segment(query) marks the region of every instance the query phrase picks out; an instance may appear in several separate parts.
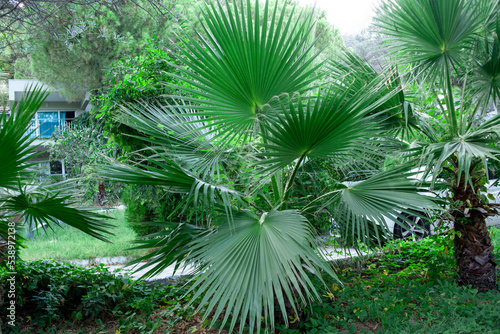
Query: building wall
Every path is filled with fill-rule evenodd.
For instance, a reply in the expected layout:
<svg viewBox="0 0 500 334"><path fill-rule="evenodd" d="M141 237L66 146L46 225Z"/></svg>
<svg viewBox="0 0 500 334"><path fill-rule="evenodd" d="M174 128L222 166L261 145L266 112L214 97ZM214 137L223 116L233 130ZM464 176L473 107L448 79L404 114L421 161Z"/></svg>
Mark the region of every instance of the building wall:
<svg viewBox="0 0 500 334"><path fill-rule="evenodd" d="M8 89L9 105L12 106L13 101L19 101L25 92L31 87L35 85L42 86L50 91L50 93L40 109L41 114L37 114L34 125L37 129L35 135L40 135L41 128L40 124L44 123L44 128L49 129L44 132L46 138L39 137L32 144L37 146L36 151L41 153L32 162L38 163L41 175L45 174L49 176L59 175L63 177L65 173L64 161L58 162L53 162L49 161L49 155L47 151L47 147L52 142L47 131L51 131L52 128L58 128L69 123L74 111L74 118L90 110L91 106L89 103L89 93L83 100L73 101L67 101L65 97L61 95L55 90L35 80L15 79L10 79L8 82ZM55 114L43 114L43 112L57 112L66 112L63 119L62 113L57 114L57 122L53 119L43 119L38 117L42 114L46 116L52 116ZM57 173L62 170L62 174ZM69 114L69 118L65 116Z"/></svg>

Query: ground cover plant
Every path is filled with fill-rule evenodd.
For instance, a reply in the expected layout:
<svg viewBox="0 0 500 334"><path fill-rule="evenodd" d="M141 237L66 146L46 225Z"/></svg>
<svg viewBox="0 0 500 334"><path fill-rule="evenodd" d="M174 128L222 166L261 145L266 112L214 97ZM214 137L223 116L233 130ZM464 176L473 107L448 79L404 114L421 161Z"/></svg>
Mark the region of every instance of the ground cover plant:
<svg viewBox="0 0 500 334"><path fill-rule="evenodd" d="M385 248L384 253L367 259L354 260L336 265L343 278L343 285L335 280L327 280L328 289L314 276L309 276L321 294L322 303L313 303L305 308L302 317L289 319L290 325L287 329L283 320L277 323L276 333L490 333L499 333L498 324L500 320L500 294L497 290L479 294L476 289L458 286L455 281L457 273L454 265L452 233L445 235L437 235L414 242L400 241ZM47 261L27 262L18 269L19 322L16 330L3 325L4 333L213 333L220 331L225 334L228 329L219 327L223 318L216 319L216 328L208 329L209 321L205 321L194 311L201 299L190 305L189 285L185 286L186 281L180 281L176 285L151 287L138 283L134 284L127 278L108 274L105 268L99 266L88 269ZM500 228L491 228L492 242L500 246ZM5 275L0 274L0 285L5 287ZM498 250L494 255L500 257Z"/></svg>
<svg viewBox="0 0 500 334"><path fill-rule="evenodd" d="M103 265L86 268L45 260L29 262L18 263L16 275L16 327L2 323L2 333L79 333L151 333L161 327L167 332L176 325L183 326L194 317L193 307L185 307L186 299L182 297L186 290L178 287L166 286L153 288L143 283L136 283L124 275L112 274ZM0 270L0 287L7 290L9 274ZM3 304L0 311L1 319L6 319L7 306Z"/></svg>
<svg viewBox="0 0 500 334"><path fill-rule="evenodd" d="M125 218L125 214L123 210L110 210L106 212L107 220L115 226L112 243L107 243L66 226L58 227L48 231L42 236L35 234L35 240L26 240L24 244L26 248L20 249L19 256L26 261L32 261L46 259L52 259L58 261L81 260L89 260L91 263L95 258L110 257L118 257L123 256L130 260L144 255L145 251L131 250L127 250L132 246L131 242L138 236Z"/></svg>

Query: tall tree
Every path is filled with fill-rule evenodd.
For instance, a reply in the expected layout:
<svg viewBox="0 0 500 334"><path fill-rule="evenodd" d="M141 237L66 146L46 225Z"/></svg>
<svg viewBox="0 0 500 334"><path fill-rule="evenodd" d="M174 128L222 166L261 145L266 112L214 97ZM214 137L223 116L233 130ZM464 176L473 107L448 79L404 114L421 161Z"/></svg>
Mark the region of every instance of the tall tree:
<svg viewBox="0 0 500 334"><path fill-rule="evenodd" d="M484 291L497 288L496 263L492 252L493 248L485 220L488 216L496 213L483 193L483 182L487 168L487 159L497 161L500 153L498 146L500 126L500 114L487 119L483 117L491 101L498 104L500 96L500 21L498 15L498 1L480 0L469 1L457 0L396 0L386 2L378 9L377 24L390 38L391 46L399 63L408 67L412 78L422 85L428 85L432 99L430 106L439 109L431 115L442 120L441 131L424 131L427 140L414 151L414 156L418 158L436 178L443 170L447 171L450 194L449 203L455 231L455 253L458 269L458 283Z"/></svg>
<svg viewBox="0 0 500 334"><path fill-rule="evenodd" d="M101 87L105 71L113 62L119 59L136 56L154 40L160 41L167 49L177 29L189 29L189 25L184 25L184 14L194 15L190 8L197 3L184 0L168 1L144 0L92 1L33 1L20 3L12 2L17 5L12 10L0 12L4 17L0 26L2 60L6 65L5 70L11 72L11 78L16 73L18 78L33 77L60 89L70 99L80 98L87 92Z"/></svg>

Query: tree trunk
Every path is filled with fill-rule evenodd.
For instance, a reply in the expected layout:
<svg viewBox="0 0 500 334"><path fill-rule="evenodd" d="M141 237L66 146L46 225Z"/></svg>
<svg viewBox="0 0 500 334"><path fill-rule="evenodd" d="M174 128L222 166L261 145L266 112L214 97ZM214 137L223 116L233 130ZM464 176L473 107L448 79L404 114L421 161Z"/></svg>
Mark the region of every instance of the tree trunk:
<svg viewBox="0 0 500 334"><path fill-rule="evenodd" d="M484 217L478 217L466 223L459 223L455 222L455 230L461 234L455 236L454 242L455 250L455 256L458 268L458 284L464 286L471 286L481 292L483 292L497 288L496 267L496 263L492 252L493 248Z"/></svg>
<svg viewBox="0 0 500 334"><path fill-rule="evenodd" d="M488 207L483 208L480 198L472 189L469 185L464 187L463 179L460 185L453 188L454 193L453 200L457 203L463 203L453 212L454 220L454 226L456 233L454 240L455 257L458 269L458 284L462 286L470 286L480 292L485 292L493 289L497 289L496 264L493 253L493 248L485 220Z"/></svg>

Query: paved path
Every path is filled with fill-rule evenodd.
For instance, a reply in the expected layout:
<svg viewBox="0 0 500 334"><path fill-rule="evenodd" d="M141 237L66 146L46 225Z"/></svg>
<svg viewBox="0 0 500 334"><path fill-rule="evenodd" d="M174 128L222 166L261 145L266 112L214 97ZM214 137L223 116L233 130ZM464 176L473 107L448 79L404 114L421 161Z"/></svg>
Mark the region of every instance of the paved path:
<svg viewBox="0 0 500 334"><path fill-rule="evenodd" d="M334 247L328 247L324 249L324 258L328 261L335 261L344 259L348 259L353 257L357 257L365 254L359 254L353 249L348 249L345 251L338 249ZM175 277L173 274L175 265L171 265L165 269L165 270L151 278L147 279L147 281L157 281L174 280L182 276L188 275L192 272L193 268L189 266L186 267L183 272L177 271ZM147 272L150 268L145 269L138 271L135 270L142 265L142 263L137 265L128 267L124 265L104 265L112 271L115 271L120 268L120 272L124 273L124 272L130 276L134 279L138 279Z"/></svg>

